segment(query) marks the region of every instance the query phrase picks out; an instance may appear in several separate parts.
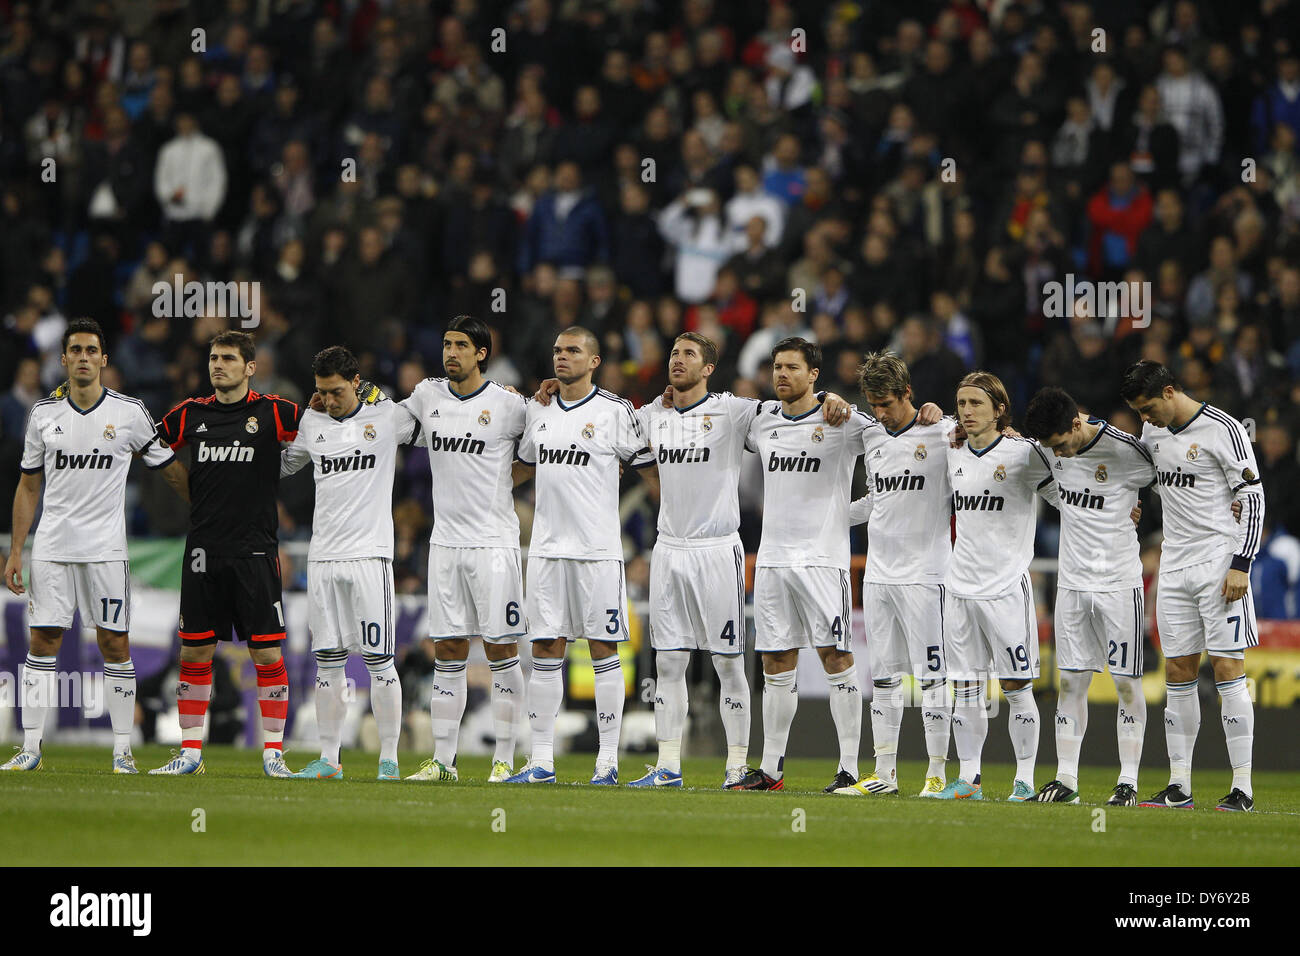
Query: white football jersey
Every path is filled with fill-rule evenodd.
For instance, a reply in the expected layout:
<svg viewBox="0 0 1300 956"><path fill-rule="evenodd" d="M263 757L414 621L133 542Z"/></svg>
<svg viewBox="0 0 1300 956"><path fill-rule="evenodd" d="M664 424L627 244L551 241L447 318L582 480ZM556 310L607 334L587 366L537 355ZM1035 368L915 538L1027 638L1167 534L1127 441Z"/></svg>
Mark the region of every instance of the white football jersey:
<svg viewBox="0 0 1300 956"><path fill-rule="evenodd" d="M154 421L141 401L105 388L98 402L84 411L73 404L70 396L60 399L49 398L36 402L29 411L21 469L28 475L44 471L43 506L33 543L32 559L59 562L127 560L124 492L132 455L140 454L148 468L162 468L174 461L174 453L158 437Z"/></svg>
<svg viewBox="0 0 1300 956"><path fill-rule="evenodd" d="M862 450L863 431L875 420L858 411L852 412L848 421L836 427L825 424L821 403L794 419L785 414L779 401L766 402L750 426L747 447L757 452L764 472L763 526L756 567L828 567L848 571L850 563L849 509L854 465Z"/></svg>
<svg viewBox="0 0 1300 956"><path fill-rule="evenodd" d="M708 393L704 398L683 410L664 406L659 398L637 410L643 431L653 451L661 482L658 533L673 538L714 538L732 535L739 531L739 476L750 424L759 410L760 402L724 393Z"/></svg>
<svg viewBox="0 0 1300 956"><path fill-rule="evenodd" d="M936 584L944 582L952 549L950 516L952 490L949 484L946 451L955 420L947 417L928 427L914 420L897 432L891 432L878 421L868 425L863 434L866 475L871 500L865 582L889 584Z"/></svg>
<svg viewBox="0 0 1300 956"><path fill-rule="evenodd" d="M1155 469L1149 453L1137 439L1100 420L1090 419L1090 424L1101 426L1096 436L1073 457L1055 459L1052 467L1057 489L1061 528L1058 563L1058 587L1081 591L1107 592L1133 589L1143 583L1139 541L1130 513L1138 500L1138 491L1155 481Z"/></svg>
<svg viewBox="0 0 1300 956"><path fill-rule="evenodd" d="M360 403L350 415L337 419L323 412L304 408L295 440L282 452L281 476L293 474L311 461L316 484L312 534L308 555L308 561L351 560L365 558L393 558L392 493L397 445L411 443L418 425L408 410L386 398L374 404Z"/></svg>
<svg viewBox="0 0 1300 956"><path fill-rule="evenodd" d="M421 382L402 404L418 418L422 433L417 444L428 445L434 516L430 542L447 547L519 547L519 525L513 502L512 466L524 425L527 400L490 380L469 396L455 394L447 378L431 378Z"/></svg>
<svg viewBox="0 0 1300 956"><path fill-rule="evenodd" d="M603 389L595 388L585 398L567 406L557 394L547 406L529 401L525 428L518 452L519 460L535 467L536 508L529 553L540 557L582 560L623 560L618 504L621 462L637 467L651 464L650 451L631 403Z"/></svg>
<svg viewBox="0 0 1300 956"><path fill-rule="evenodd" d="M1038 492L1053 493L1053 470L1039 444L1026 438L999 436L993 443L976 452L967 440L960 448L947 448L947 463L956 519L956 536L946 578L947 588L957 597L977 599L995 597L1017 585L1033 557Z"/></svg>
<svg viewBox="0 0 1300 956"><path fill-rule="evenodd" d="M1264 501L1257 463L1250 441L1240 421L1205 403L1192 419L1176 430L1144 423L1142 441L1152 453L1157 473L1156 489L1161 497L1164 535L1161 554L1161 571L1175 570L1234 555L1233 566L1246 571L1260 547ZM1239 522L1231 515L1231 504L1240 491L1243 498L1243 511Z"/></svg>

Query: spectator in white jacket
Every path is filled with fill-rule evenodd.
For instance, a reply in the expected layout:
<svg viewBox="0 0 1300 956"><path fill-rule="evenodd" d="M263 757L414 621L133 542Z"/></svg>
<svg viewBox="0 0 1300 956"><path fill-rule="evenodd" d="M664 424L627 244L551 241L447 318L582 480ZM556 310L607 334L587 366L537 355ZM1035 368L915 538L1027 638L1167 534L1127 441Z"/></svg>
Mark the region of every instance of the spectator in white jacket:
<svg viewBox="0 0 1300 956"><path fill-rule="evenodd" d="M1180 147L1179 168L1185 185L1191 185L1209 168L1220 161L1224 134L1224 118L1221 100L1214 86L1200 73L1189 69L1187 51L1179 44L1169 44L1163 54L1163 70L1156 82L1165 116L1178 133Z"/></svg>
<svg viewBox="0 0 1300 956"><path fill-rule="evenodd" d="M678 299L690 304L697 304L709 298L713 291L718 270L731 254L717 194L711 189L691 188L659 213L658 226L662 237L676 249L675 274L675 292Z"/></svg>
<svg viewBox="0 0 1300 956"><path fill-rule="evenodd" d="M224 159L220 148L216 142L202 133L192 113L180 112L176 118L177 135L163 146L159 152L154 178L155 194L164 216L164 241L173 253L192 254L206 252L205 240L209 224L225 200L227 180Z"/></svg>
<svg viewBox="0 0 1300 956"><path fill-rule="evenodd" d="M784 224L785 205L763 189L760 178L753 165L741 164L734 169L736 191L726 205L726 221L729 247L733 253L743 252L747 249L746 229L750 220L756 216L762 218L766 225L763 242L768 249L776 248L780 241Z"/></svg>

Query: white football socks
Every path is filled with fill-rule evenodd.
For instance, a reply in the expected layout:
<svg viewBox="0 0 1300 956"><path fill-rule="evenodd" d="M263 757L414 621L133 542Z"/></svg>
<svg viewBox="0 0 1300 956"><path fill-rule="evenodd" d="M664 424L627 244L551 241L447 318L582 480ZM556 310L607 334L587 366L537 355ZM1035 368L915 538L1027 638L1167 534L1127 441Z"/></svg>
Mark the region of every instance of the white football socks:
<svg viewBox="0 0 1300 956"><path fill-rule="evenodd" d="M1186 794L1191 795L1190 783L1194 746L1199 730L1201 715L1196 679L1181 683L1167 683L1167 701L1165 711L1165 727L1170 766L1170 785L1179 785Z"/></svg>
<svg viewBox="0 0 1300 956"><path fill-rule="evenodd" d="M783 776L783 761L789 733L798 703L797 688L794 670L774 674L764 673L765 684L762 705L764 737L764 745L761 766L761 771L776 780Z"/></svg>
<svg viewBox="0 0 1300 956"><path fill-rule="evenodd" d="M1223 723L1230 763L1233 771L1232 788L1238 789L1253 798L1251 778L1254 715L1245 675L1216 685L1221 696L1221 719Z"/></svg>
<svg viewBox="0 0 1300 956"><path fill-rule="evenodd" d="M873 695L870 706L875 762L875 773L880 779L893 783L897 776L897 750L903 710L903 698L900 677L873 681Z"/></svg>
<svg viewBox="0 0 1300 956"><path fill-rule="evenodd" d="M681 773L680 757L682 737L688 712L688 702L686 674L690 659L690 652L683 650L656 651L655 662L657 674L654 705L657 738L659 745L658 767L674 773Z"/></svg>
<svg viewBox="0 0 1300 956"><path fill-rule="evenodd" d="M315 704L321 748L321 759L335 766L341 766L340 753L342 729L347 712L345 663L347 651L316 651L317 667L315 683Z"/></svg>
<svg viewBox="0 0 1300 956"><path fill-rule="evenodd" d="M1119 702L1117 717L1117 734L1120 763L1120 772L1117 783L1126 784L1136 788L1147 719L1147 706L1140 678L1113 676Z"/></svg>
<svg viewBox="0 0 1300 956"><path fill-rule="evenodd" d="M855 781L859 778L858 760L860 747L862 715L862 698L855 667L851 665L840 673L826 675L830 697L830 709L839 740L840 755L839 768L849 773Z"/></svg>
<svg viewBox="0 0 1300 956"><path fill-rule="evenodd" d="M598 747L597 764L617 764L623 710L626 692L620 656L616 653L609 657L593 661L595 702L598 722Z"/></svg>
<svg viewBox="0 0 1300 956"><path fill-rule="evenodd" d="M21 676L22 686L22 709L23 749L37 754L41 753L43 734L49 712L57 707L56 692L56 656L39 656L29 653L24 663Z"/></svg>
<svg viewBox="0 0 1300 956"><path fill-rule="evenodd" d="M125 662L104 664L104 691L114 737L114 756L131 754L131 736L134 723L136 698L136 676L133 662L129 657Z"/></svg>
<svg viewBox="0 0 1300 956"><path fill-rule="evenodd" d="M449 661L437 660L435 664L435 671L430 700L432 724L435 746L434 759L448 767L454 766L458 745L459 729L465 708L467 694L466 661Z"/></svg>
<svg viewBox="0 0 1300 956"><path fill-rule="evenodd" d="M951 732L952 701L946 680L941 679L923 685L922 712L925 739L929 763L926 776L946 780L946 764Z"/></svg>
<svg viewBox="0 0 1300 956"><path fill-rule="evenodd" d="M1038 710L1031 685L1020 689L1003 692L1009 704L1008 724L1010 737L1016 761L1016 780L1022 781L1033 788L1036 758L1039 741Z"/></svg>
<svg viewBox="0 0 1300 956"><path fill-rule="evenodd" d="M745 674L743 655L712 654L712 661L720 682L719 697L719 709L727 745L727 758L726 765L728 769L746 766L748 759L751 697L750 688Z"/></svg>
<svg viewBox="0 0 1300 956"><path fill-rule="evenodd" d="M363 660L369 672L370 680L371 708L376 721L380 745L380 760L397 761L397 749L401 730L402 704L401 684L392 655L363 655ZM465 675L463 669L460 674L461 706L462 713L464 704ZM452 743L452 755L454 760L458 732Z"/></svg>
<svg viewBox="0 0 1300 956"><path fill-rule="evenodd" d="M982 681L956 682L954 708L952 714L952 724L959 764L959 778L971 784L979 782L983 746L987 735L988 721L985 703L984 685Z"/></svg>
<svg viewBox="0 0 1300 956"><path fill-rule="evenodd" d="M521 709L524 705L524 680L518 654L502 660L489 662L493 684L492 697L492 711L495 739L494 762L502 761L513 767L515 740L514 733Z"/></svg>
<svg viewBox="0 0 1300 956"><path fill-rule="evenodd" d="M534 657L528 693L528 703L532 745L530 762L548 771L554 771L554 734L555 724L563 699L563 658L542 658Z"/></svg>
<svg viewBox="0 0 1300 956"><path fill-rule="evenodd" d="M1060 686L1056 708L1055 733L1057 756L1057 779L1071 789L1078 791L1078 771L1082 741L1086 732L1088 717L1088 691L1093 675L1091 671L1064 671L1060 671Z"/></svg>

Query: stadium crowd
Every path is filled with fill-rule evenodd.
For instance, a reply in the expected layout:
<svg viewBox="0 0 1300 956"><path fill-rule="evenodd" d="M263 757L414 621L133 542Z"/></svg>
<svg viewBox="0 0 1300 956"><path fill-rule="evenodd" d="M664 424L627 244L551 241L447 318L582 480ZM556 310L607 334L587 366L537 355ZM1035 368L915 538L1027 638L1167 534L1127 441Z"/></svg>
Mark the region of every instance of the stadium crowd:
<svg viewBox="0 0 1300 956"><path fill-rule="evenodd" d="M326 344L346 344L361 357L364 374L398 399L440 368L442 327L452 315L474 313L494 328L489 377L529 393L548 373L555 332L576 323L594 330L604 346L597 383L640 404L663 392L668 346L680 330L701 331L721 347L712 388L771 398L766 357L785 335L814 337L825 353L819 384L861 404L855 373L864 351L891 347L908 361L917 398L951 409L957 380L970 368L990 369L1007 382L1016 419L1040 384L1060 384L1092 412L1133 433L1140 424L1117 397L1121 369L1141 357L1169 363L1188 392L1254 423L1270 528L1255 574L1261 616L1294 617L1300 566L1300 474L1295 439L1300 412L1300 2L1279 0L1215 4L1184 0L910 0L906 3L721 0L154 0L148 2L0 0L0 486L6 530L27 408L62 379L58 342L69 317L93 316L109 334L107 384L141 398L157 417L182 398L208 392L206 342L239 319L155 316L155 281L259 282L257 388L300 401L312 391L311 356ZM430 471L419 448L401 466L396 508L400 590L423 591ZM1071 318L1044 314L1046 284L1077 281L1150 283L1126 311L1070 307ZM187 511L140 473L128 522L134 535L183 535ZM283 485L283 537L309 535L311 481ZM755 469L742 489L745 544L756 548L762 481ZM628 548L648 554L654 521L632 508ZM629 562L629 586L644 591L645 560ZM1144 530L1158 530L1158 498L1143 517ZM1040 548L1051 552L1051 514L1040 530Z"/></svg>

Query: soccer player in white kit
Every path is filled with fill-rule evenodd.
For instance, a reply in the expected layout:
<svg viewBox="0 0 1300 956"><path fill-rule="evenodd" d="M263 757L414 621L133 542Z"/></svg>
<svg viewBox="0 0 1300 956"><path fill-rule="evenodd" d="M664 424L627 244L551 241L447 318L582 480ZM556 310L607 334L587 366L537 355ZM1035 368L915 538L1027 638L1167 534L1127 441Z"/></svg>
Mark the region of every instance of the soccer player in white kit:
<svg viewBox="0 0 1300 956"><path fill-rule="evenodd" d="M659 755L656 765L629 787L682 786L680 759L681 741L688 710L686 674L692 650L709 651L720 682L719 707L728 747L723 789L737 789L746 772L750 725L750 690L744 670L745 616L745 556L739 536L739 476L749 428L761 405L757 400L708 391L708 378L717 364L717 345L699 333L687 332L677 336L669 357L670 406L658 400L638 408L637 415L654 454L661 488L657 536L651 562L650 589L650 629L656 664L655 711ZM829 395L824 405L827 423L842 421L850 411L847 402Z"/></svg>
<svg viewBox="0 0 1300 956"><path fill-rule="evenodd" d="M796 669L800 647L813 646L821 659L830 689L830 707L839 740L840 760L828 792L857 782L862 706L852 651L849 530L848 515L854 466L862 450L862 435L871 419L856 410L842 426L826 427L814 385L822 362L819 346L798 337L782 340L772 350L772 379L780 403L767 403L751 423L746 447L758 452L765 472L762 538L756 564L754 599L757 650L762 654L765 685L763 702L764 746L761 766L743 777L740 790L779 790L784 788L783 765L790 727L797 707Z"/></svg>
<svg viewBox="0 0 1300 956"><path fill-rule="evenodd" d="M361 382L357 359L342 345L321 350L312 360L316 391L323 401L323 410L303 409L296 438L281 454L281 477L293 474L311 463L317 488L308 558L309 625L317 665L315 701L322 754L293 776L302 779L343 779L340 750L347 703L345 668L349 652L359 652L370 675L370 699L380 740L379 781L400 780L397 751L402 716L401 687L394 661L395 635L393 556L392 488L398 444L410 444L418 432L418 422L408 410L371 390L365 402L357 394Z"/></svg>
<svg viewBox="0 0 1300 956"><path fill-rule="evenodd" d="M529 761L521 771L507 779L512 783L553 783L555 779L553 747L555 722L563 699L563 663L568 640L587 639L593 663L599 747L592 784L616 786L618 749L625 690L618 645L628 639L626 587L618 507L620 464L654 468L654 460L633 409L629 402L591 383L600 361L598 341L589 330L574 326L559 333L553 348L554 372L562 385L552 404L529 403L518 458L525 468L535 468L536 509L529 551L526 607L533 652L533 667L528 694L533 746Z"/></svg>
<svg viewBox="0 0 1300 956"><path fill-rule="evenodd" d="M444 378L430 378L420 383L403 403L420 420L423 433L419 443L428 445L434 518L430 539L428 579L428 633L435 642L435 675L430 699L435 752L408 781L456 782L459 731L467 700L466 671L471 637L480 637L492 676L492 713L495 732L495 750L488 782L503 782L513 774L514 728L523 703L524 685L516 641L527 633L519 540L519 524L512 497L514 459L524 426L526 402L522 396L482 377L491 351L491 333L482 319L460 314L449 323L443 338Z"/></svg>
<svg viewBox="0 0 1300 956"><path fill-rule="evenodd" d="M1056 778L1038 791L1038 802L1079 803L1078 772L1080 751L1088 720L1088 690L1093 674L1109 669L1119 700L1116 729L1120 762L1119 778L1106 805L1125 806L1137 804L1136 785L1146 723L1146 703L1142 688L1142 653L1145 616L1140 549L1132 514L1140 490L1149 487L1157 477L1151 455L1139 440L1102 420L1082 416L1074 399L1058 387L1047 387L1035 394L1026 411L1024 432L1055 454L1053 472L1059 497L1060 535L1054 629L1060 684L1055 727L1058 762Z"/></svg>
<svg viewBox="0 0 1300 956"><path fill-rule="evenodd" d="M65 630L71 627L78 607L84 628L94 627L104 663L104 692L114 737L113 773L137 774L130 746L136 699L136 678L129 647L130 581L124 512L126 479L132 458L138 454L149 468L160 469L180 497L188 500L187 470L158 438L154 422L142 402L102 386L100 377L107 362L102 329L91 319L75 319L64 330L61 362L68 370L67 393L35 402L28 416L19 485L14 496L11 552L5 565L5 583L13 594L29 593L22 580L22 553L45 482L43 510L33 544L28 613L30 648L21 673L23 745L0 770L31 771L42 768L42 741L48 713L57 707L56 659Z"/></svg>
<svg viewBox="0 0 1300 956"><path fill-rule="evenodd" d="M984 799L979 768L988 725L983 681L989 673L998 678L1009 705L1008 728L1017 764L1010 802L1030 801L1035 795L1033 780L1039 737L1038 711L1031 688L1040 668L1036 613L1028 569L1033 553L1038 495L1048 500L1055 496L1053 472L1042 449L1030 439L1002 434L1010 419L1010 402L1002 382L992 374L978 370L963 377L957 392L957 416L967 438L959 447L946 449L957 532L945 582L945 631L949 674L956 684L952 725L960 765L958 778L939 795L939 799Z"/></svg>
<svg viewBox="0 0 1300 956"><path fill-rule="evenodd" d="M956 423L930 404L920 411L913 406L909 369L899 356L880 352L868 354L859 371L860 386L877 420L863 431L868 495L854 502L849 512L854 525L869 520L869 543L863 588L863 606L873 690L870 707L875 756L875 770L853 785L835 791L843 795L897 795L897 748L904 707L900 675L911 674L921 683L923 725L929 764L920 797L937 797L946 787L946 762L950 736L951 702L946 679L944 640L944 581L951 553L951 495L946 456L948 437Z"/></svg>
<svg viewBox="0 0 1300 956"><path fill-rule="evenodd" d="M750 725L750 690L744 670L745 600L744 552L739 535L739 473L750 422L759 409L759 401L708 391L708 378L717 363L717 345L699 333L685 332L675 340L668 360L672 406L656 400L636 410L638 419L655 456L661 486L657 536L651 560L650 585L650 636L656 657L655 712L659 753L656 766L629 786L683 786L680 759L682 736L688 711L686 673L692 650L709 651L720 682L719 707L728 747L723 789L736 788L746 772Z"/></svg>
<svg viewBox="0 0 1300 956"><path fill-rule="evenodd" d="M1252 444L1241 423L1217 408L1195 400L1181 390L1166 366L1145 360L1126 370L1120 395L1144 420L1142 439L1154 458L1164 527L1157 595L1157 625L1166 662L1167 696L1165 730L1171 769L1169 785L1140 805L1165 808L1193 808L1190 780L1193 749L1201 721L1196 675L1202 652L1208 651L1221 699L1221 715L1232 772L1231 791L1217 804L1220 811L1249 811L1254 808L1251 772L1254 715L1244 672L1245 649L1259 645L1248 571L1260 545L1265 501ZM1240 520L1230 520L1229 510L1234 501L1240 504Z"/></svg>

